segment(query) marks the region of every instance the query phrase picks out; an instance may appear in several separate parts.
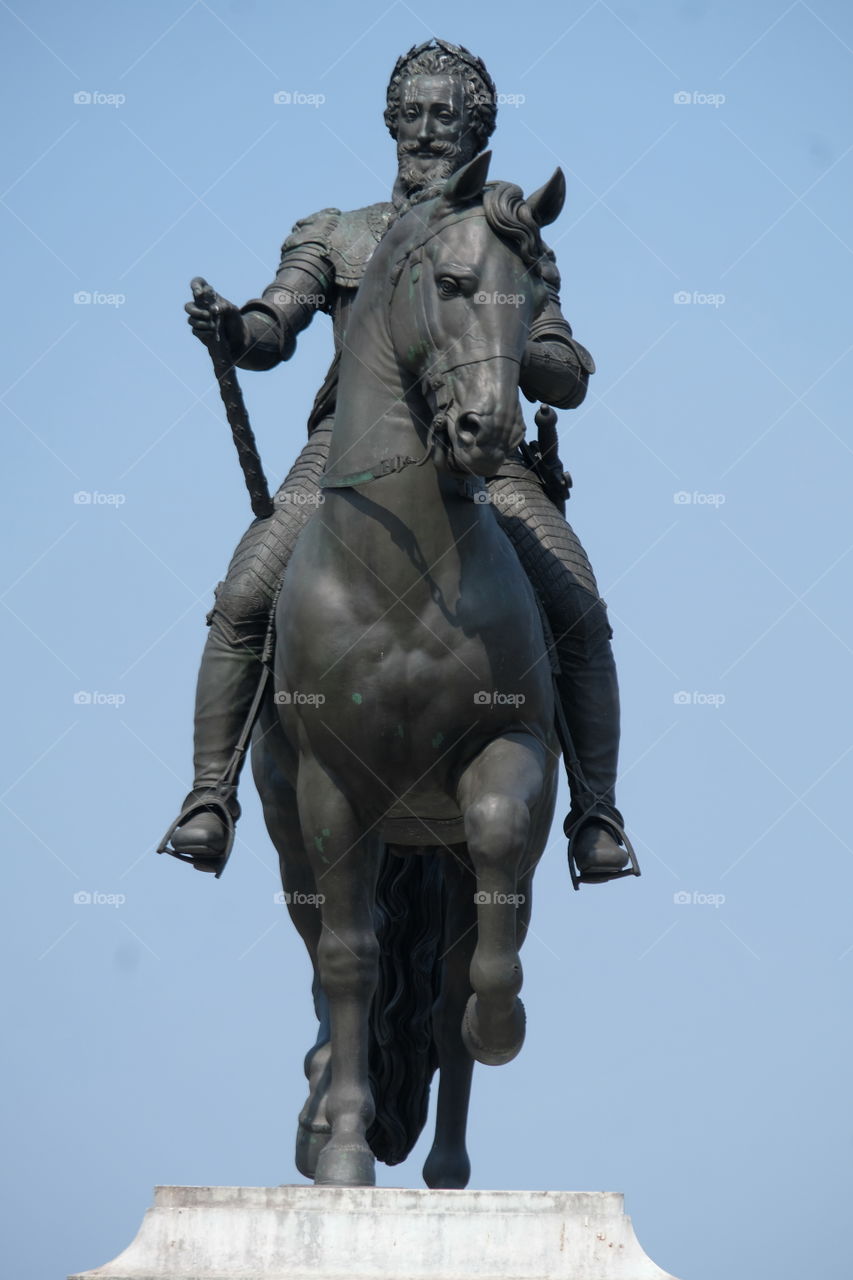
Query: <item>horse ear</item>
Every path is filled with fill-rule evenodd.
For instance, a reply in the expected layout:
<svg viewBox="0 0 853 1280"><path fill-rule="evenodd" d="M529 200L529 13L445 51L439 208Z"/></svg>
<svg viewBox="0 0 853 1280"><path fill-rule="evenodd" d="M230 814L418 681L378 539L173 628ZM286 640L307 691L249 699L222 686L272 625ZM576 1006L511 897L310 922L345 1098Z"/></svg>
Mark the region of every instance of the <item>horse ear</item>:
<svg viewBox="0 0 853 1280"><path fill-rule="evenodd" d="M527 198L527 203L535 220L541 228L554 222L562 210L566 194L566 184L563 171L558 167L548 182Z"/></svg>
<svg viewBox="0 0 853 1280"><path fill-rule="evenodd" d="M446 182L442 192L442 199L447 203L454 206L468 202L480 196L486 181L492 154L489 149L473 159L453 174Z"/></svg>

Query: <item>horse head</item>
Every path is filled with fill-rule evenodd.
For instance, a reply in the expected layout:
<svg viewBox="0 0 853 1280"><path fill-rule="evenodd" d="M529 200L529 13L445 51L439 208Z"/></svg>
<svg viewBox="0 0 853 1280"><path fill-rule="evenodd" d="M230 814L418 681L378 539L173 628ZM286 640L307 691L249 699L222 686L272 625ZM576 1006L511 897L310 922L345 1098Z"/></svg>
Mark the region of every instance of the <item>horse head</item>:
<svg viewBox="0 0 853 1280"><path fill-rule="evenodd" d="M566 193L561 169L526 202L519 187L502 181L485 185L491 155L487 151L449 177L438 197L411 210L401 221L401 252L394 272L390 316L391 334L398 360L418 381L431 414L436 465L485 477L494 476L509 453L520 443L525 426L518 410L518 386L521 363L531 322L548 301L540 269L545 252L538 229L558 217Z"/></svg>

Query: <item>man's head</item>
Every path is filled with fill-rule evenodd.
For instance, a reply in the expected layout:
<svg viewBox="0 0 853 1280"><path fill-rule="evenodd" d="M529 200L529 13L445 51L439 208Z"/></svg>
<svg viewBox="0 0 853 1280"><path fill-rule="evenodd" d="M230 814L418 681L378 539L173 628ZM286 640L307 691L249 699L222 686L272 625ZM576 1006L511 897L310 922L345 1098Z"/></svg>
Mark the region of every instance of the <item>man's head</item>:
<svg viewBox="0 0 853 1280"><path fill-rule="evenodd" d="M496 112L496 89L483 63L466 49L440 40L432 40L413 48L398 60L388 86L385 121L397 144L398 162L398 184L402 195L409 197L432 188L469 161L484 148L495 126Z"/></svg>

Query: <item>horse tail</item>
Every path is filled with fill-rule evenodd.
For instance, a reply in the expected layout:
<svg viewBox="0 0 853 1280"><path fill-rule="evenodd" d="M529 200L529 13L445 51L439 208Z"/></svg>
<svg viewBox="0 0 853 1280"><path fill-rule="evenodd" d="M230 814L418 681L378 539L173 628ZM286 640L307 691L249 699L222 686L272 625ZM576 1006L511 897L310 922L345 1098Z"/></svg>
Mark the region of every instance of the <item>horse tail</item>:
<svg viewBox="0 0 853 1280"><path fill-rule="evenodd" d="M438 1063L432 1028L432 1008L439 991L445 892L440 858L434 849L419 853L410 848L400 857L386 846L377 883L375 925L380 948L379 978L370 1013L369 1077L378 1110L366 1137L377 1159L394 1166L408 1157L427 1121L430 1084Z"/></svg>

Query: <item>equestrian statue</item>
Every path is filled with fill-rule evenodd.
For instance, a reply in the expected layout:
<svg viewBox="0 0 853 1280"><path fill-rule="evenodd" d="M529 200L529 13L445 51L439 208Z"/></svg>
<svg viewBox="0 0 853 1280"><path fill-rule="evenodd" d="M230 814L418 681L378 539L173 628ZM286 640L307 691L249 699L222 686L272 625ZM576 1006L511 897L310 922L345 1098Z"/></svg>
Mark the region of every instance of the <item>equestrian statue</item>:
<svg viewBox="0 0 853 1280"><path fill-rule="evenodd" d="M582 403L594 364L561 313L557 265L540 234L562 211L566 185L560 169L527 200L517 185L487 178L498 95L483 63L463 47L432 39L399 58L388 87L385 120L397 146L398 170L391 200L346 213L331 207L299 222L285 242L276 278L260 297L238 309L197 276L187 311L193 331L210 350L256 513L217 591L196 690L194 785L159 849L219 877L228 861L240 812L236 785L248 748L268 830L279 855L285 903L312 959L318 1034L304 1061L309 1091L297 1125L296 1167L319 1185L373 1185L376 1158L392 1165L405 1159L425 1127L431 1078L439 1070L436 1134L422 1174L429 1188L463 1188L471 1175L465 1136L473 1063L506 1064L521 1050L525 1027L519 952L530 920L532 874L549 840L562 755L572 800L564 825L574 887L640 873L615 800L620 703L606 610L584 549L563 516L569 483L557 455L556 413ZM267 370L294 354L298 334L320 310L332 318L336 353L308 421L308 442L273 500L267 491L234 369ZM537 441L527 443L519 393L540 406Z"/></svg>

